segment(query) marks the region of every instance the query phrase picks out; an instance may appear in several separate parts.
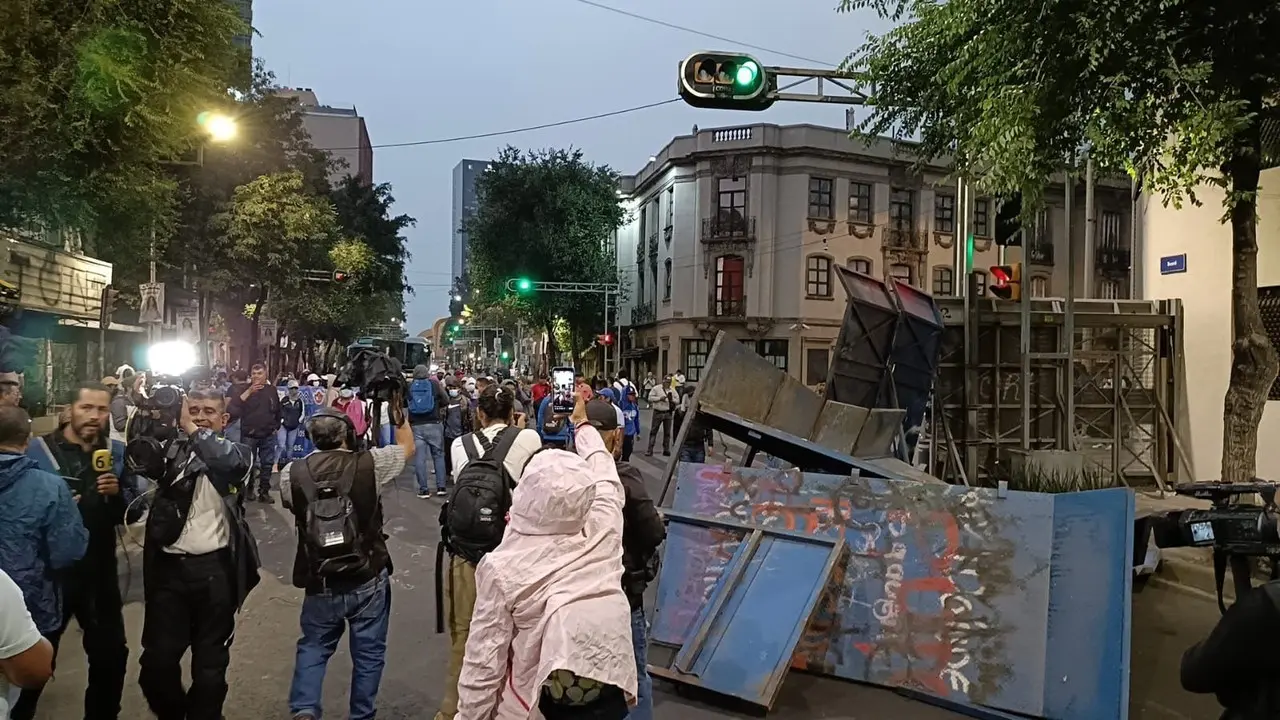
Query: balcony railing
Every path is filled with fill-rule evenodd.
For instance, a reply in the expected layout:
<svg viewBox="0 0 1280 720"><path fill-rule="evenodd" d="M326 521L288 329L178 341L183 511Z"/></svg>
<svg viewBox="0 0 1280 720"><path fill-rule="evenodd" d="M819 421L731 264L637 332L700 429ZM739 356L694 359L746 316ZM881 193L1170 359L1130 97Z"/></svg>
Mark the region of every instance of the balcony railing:
<svg viewBox="0 0 1280 720"><path fill-rule="evenodd" d="M630 312L631 318L631 325L634 326L642 325L654 322L655 318L655 309L653 303L639 303L632 307Z"/></svg>
<svg viewBox="0 0 1280 720"><path fill-rule="evenodd" d="M711 218L702 219L701 238L703 242L711 242L725 240L741 240L754 239L756 218L742 216L735 213L723 213Z"/></svg>
<svg viewBox="0 0 1280 720"><path fill-rule="evenodd" d="M1127 274L1131 268L1131 252L1129 248L1113 246L1098 246L1095 263L1099 271L1110 274Z"/></svg>
<svg viewBox="0 0 1280 720"><path fill-rule="evenodd" d="M926 233L907 229L884 227L882 233L882 248L890 250L928 250L928 238Z"/></svg>
<svg viewBox="0 0 1280 720"><path fill-rule="evenodd" d="M724 300L711 299L710 314L715 317L727 317L732 318L745 317L746 311L746 298L743 296L736 299Z"/></svg>
<svg viewBox="0 0 1280 720"><path fill-rule="evenodd" d="M1050 241L1042 239L1036 239L1029 242L1026 249L1026 258L1029 263L1034 264L1050 266L1054 265L1054 246Z"/></svg>

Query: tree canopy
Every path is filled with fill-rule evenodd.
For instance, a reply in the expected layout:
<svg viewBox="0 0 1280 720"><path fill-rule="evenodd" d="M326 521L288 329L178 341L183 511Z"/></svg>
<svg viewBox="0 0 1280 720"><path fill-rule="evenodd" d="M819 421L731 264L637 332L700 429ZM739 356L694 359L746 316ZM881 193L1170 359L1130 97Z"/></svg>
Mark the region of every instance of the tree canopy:
<svg viewBox="0 0 1280 720"><path fill-rule="evenodd" d="M1230 384L1224 403L1223 480L1242 481L1254 477L1259 424L1267 393L1280 364L1262 325L1257 302L1256 196L1262 156L1261 124L1280 88L1280 48L1273 39L1280 28L1280 5L1265 2L1213 3L1202 0L1096 0L1064 4L1047 0L842 0L841 10L869 8L888 18L904 21L884 35L872 37L852 56L850 65L870 91L870 112L856 128L862 136L889 135L913 143L920 158L952 158L956 172L971 179L980 189L1000 195L1021 191L1029 207L1038 204L1053 175L1068 169L1073 157L1086 148L1100 169L1127 172L1145 192L1157 194L1167 203L1196 202L1195 187L1207 182L1225 187L1233 244L1233 346Z"/></svg>
<svg viewBox="0 0 1280 720"><path fill-rule="evenodd" d="M521 276L537 281L605 283L617 281L615 261L609 248L611 238L625 218L617 199L618 175L612 169L585 161L580 150L521 151L507 146L477 181L478 211L466 224L469 241L468 300L483 305L497 303L507 296L506 281ZM518 304L528 321L549 331L555 317L566 319L577 340L604 329L602 298L593 294L558 294L534 292Z"/></svg>

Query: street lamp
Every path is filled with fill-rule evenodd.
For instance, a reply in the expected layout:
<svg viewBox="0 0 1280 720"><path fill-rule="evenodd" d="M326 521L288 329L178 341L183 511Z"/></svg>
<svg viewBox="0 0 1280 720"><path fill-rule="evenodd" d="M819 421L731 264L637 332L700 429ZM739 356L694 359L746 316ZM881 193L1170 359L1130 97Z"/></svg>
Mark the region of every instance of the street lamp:
<svg viewBox="0 0 1280 720"><path fill-rule="evenodd" d="M238 128L235 119L225 114L206 111L197 116L197 124L201 126L208 135L211 141L217 143L223 143L231 141L236 137Z"/></svg>

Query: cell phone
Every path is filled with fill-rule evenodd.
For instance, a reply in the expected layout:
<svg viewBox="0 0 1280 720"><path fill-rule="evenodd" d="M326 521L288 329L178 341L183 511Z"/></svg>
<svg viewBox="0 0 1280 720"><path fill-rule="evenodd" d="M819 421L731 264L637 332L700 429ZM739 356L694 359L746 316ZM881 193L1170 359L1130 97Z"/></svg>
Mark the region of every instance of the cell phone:
<svg viewBox="0 0 1280 720"><path fill-rule="evenodd" d="M556 412L571 412L574 405L574 380L576 373L575 369L571 367L557 367L552 369L553 391L552 409Z"/></svg>
<svg viewBox="0 0 1280 720"><path fill-rule="evenodd" d="M108 473L112 472L114 463L111 450L107 449L98 449L93 452L92 457L92 466L95 472L102 473Z"/></svg>

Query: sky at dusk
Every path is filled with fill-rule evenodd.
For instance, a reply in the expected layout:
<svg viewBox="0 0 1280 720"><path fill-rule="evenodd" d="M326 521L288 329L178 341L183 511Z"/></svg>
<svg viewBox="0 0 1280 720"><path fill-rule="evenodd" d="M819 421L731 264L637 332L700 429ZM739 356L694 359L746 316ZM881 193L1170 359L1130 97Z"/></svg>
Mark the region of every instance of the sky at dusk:
<svg viewBox="0 0 1280 720"><path fill-rule="evenodd" d="M882 32L887 25L868 14L837 14L835 0L646 0L535 0L526 3L513 0L373 0L359 4L344 0L256 0L254 54L264 59L282 86L313 88L323 105L354 106L365 117L373 146L456 137L550 123L677 98L676 73L678 62L693 51L741 49L744 43L776 51L748 50L766 64L811 67L839 63L869 32ZM638 170L675 135L688 134L695 124L702 129L759 122L844 126L843 105L779 104L762 114L700 110L677 103L592 121L500 137L375 150L374 180L392 184L397 213L408 213L419 222L406 233L412 258L406 273L417 294L407 300L409 334L417 334L446 312L449 282L452 168L462 159L490 159L507 143L521 148L580 147L588 159L627 174ZM718 40L596 7L592 2L726 39Z"/></svg>

